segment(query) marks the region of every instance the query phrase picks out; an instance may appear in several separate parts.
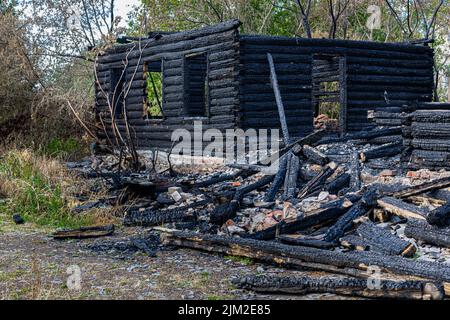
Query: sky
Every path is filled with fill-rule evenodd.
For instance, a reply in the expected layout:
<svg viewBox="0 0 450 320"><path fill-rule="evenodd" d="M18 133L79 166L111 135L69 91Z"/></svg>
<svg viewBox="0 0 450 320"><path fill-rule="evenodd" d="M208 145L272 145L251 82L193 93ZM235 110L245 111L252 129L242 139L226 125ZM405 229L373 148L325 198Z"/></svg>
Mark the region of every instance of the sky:
<svg viewBox="0 0 450 320"><path fill-rule="evenodd" d="M127 14L132 10L133 6L137 6L140 4L140 0L116 0L116 8L115 12L116 16L120 16L122 17L121 26L125 26L127 18Z"/></svg>

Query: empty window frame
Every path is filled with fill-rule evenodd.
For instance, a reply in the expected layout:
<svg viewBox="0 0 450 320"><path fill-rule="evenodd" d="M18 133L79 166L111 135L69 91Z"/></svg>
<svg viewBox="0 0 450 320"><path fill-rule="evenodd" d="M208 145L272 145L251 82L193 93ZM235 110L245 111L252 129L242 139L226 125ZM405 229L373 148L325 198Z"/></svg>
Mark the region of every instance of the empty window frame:
<svg viewBox="0 0 450 320"><path fill-rule="evenodd" d="M208 66L208 55L205 53L187 56L184 58L184 115L187 117L209 117L210 113L209 107L210 103L209 93Z"/></svg>
<svg viewBox="0 0 450 320"><path fill-rule="evenodd" d="M313 57L312 74L314 114L316 118L316 124L320 126L324 125L331 129L342 132L346 131L347 123L346 116L347 112L346 87L346 72L345 57L337 56L327 56L317 55Z"/></svg>
<svg viewBox="0 0 450 320"><path fill-rule="evenodd" d="M144 65L145 95L144 110L144 118L149 119L164 119L163 109L164 99L163 94L164 90L163 67L163 60L157 60L159 61L145 62Z"/></svg>
<svg viewBox="0 0 450 320"><path fill-rule="evenodd" d="M123 117L124 111L124 104L125 106L124 97L124 88L125 76L123 68L111 68L110 71L110 81L109 98L111 105L113 114L115 118Z"/></svg>

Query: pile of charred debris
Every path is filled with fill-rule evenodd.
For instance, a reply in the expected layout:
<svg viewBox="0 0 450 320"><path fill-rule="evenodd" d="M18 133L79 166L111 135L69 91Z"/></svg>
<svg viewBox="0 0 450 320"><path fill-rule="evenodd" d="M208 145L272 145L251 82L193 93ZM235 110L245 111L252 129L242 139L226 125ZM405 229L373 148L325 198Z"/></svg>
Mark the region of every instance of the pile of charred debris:
<svg viewBox="0 0 450 320"><path fill-rule="evenodd" d="M110 186L111 198L87 203L75 209L81 211L100 205L108 206L112 203L124 205L123 224L128 227L136 227L147 231L147 235L117 241L101 239L87 245L94 250L120 250L143 251L153 256L163 248L186 248L218 254L246 257L261 262L290 268L327 272L327 276L284 276L258 275L234 278L233 282L237 287L262 292L275 292L300 294L329 292L338 294L374 298L443 299L450 291L450 171L423 169L412 171L405 166L404 157L415 140L404 142L405 126L395 121L368 131L336 136L323 129L286 144L279 152L279 165L276 174L264 174L265 167L257 163L252 165L212 165L196 172L189 172L171 165L163 172L152 171L130 172L121 170L105 161L108 157L98 157L68 166L87 178L105 180ZM56 238L80 238L110 235L114 230L113 226L61 231L55 234ZM445 122L447 118L439 112L428 117L434 121L437 117ZM425 119L420 111L416 119ZM375 287L367 284L372 283L376 272Z"/></svg>

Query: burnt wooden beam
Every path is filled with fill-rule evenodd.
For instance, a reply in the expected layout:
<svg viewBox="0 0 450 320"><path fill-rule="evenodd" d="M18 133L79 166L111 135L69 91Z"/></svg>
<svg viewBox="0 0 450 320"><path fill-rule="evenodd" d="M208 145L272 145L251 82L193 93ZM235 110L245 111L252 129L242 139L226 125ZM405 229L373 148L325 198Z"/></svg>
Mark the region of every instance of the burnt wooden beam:
<svg viewBox="0 0 450 320"><path fill-rule="evenodd" d="M165 245L188 248L214 253L246 257L269 263L274 263L280 265L294 266L316 270L347 274L351 273L356 276L365 277L368 266L378 266L381 270L400 275L409 275L434 280L447 285L450 281L450 267L443 264L413 260L398 256L388 256L368 251L359 251L343 252L298 246L293 246L271 242L216 235L211 235L158 228L153 229L160 231L161 240Z"/></svg>
<svg viewBox="0 0 450 320"><path fill-rule="evenodd" d="M161 225L166 223L177 222L181 222L196 221L197 216L195 211L190 212L189 209L192 209L207 205L211 200L201 200L188 205L177 208L171 209L161 210L157 210L150 208L143 210L133 210L127 213L124 218L123 222L125 226L141 226L148 227Z"/></svg>
<svg viewBox="0 0 450 320"><path fill-rule="evenodd" d="M342 216L338 220L334 225L330 227L324 237L324 241L333 242L344 235L347 230L352 226L354 220L364 215L371 209L375 206L376 200L378 196L375 190L368 190L363 196L355 205Z"/></svg>
<svg viewBox="0 0 450 320"><path fill-rule="evenodd" d="M425 220L427 214L427 210L414 205L392 197L384 197L378 200L377 199L378 206L388 212L403 218Z"/></svg>
<svg viewBox="0 0 450 320"><path fill-rule="evenodd" d="M277 173L270 187L266 193L264 199L265 202L273 202L285 179L287 170L288 162L288 158L289 157L285 156L280 159L279 164L279 168Z"/></svg>
<svg viewBox="0 0 450 320"><path fill-rule="evenodd" d="M231 201L215 208L215 209L210 215L210 222L217 225L222 225L227 221L236 217L236 214L239 209L241 201L245 195L253 191L261 188L267 185L273 181L274 177L273 175L268 175L263 177L257 181L248 185L242 186L237 188Z"/></svg>
<svg viewBox="0 0 450 320"><path fill-rule="evenodd" d="M449 225L450 219L450 202L447 202L447 203L440 207L428 213L427 218L427 222L432 225L446 226Z"/></svg>
<svg viewBox="0 0 450 320"><path fill-rule="evenodd" d="M405 234L407 237L422 241L435 246L442 246L450 248L450 227L441 227L433 226L422 220L409 220L405 229Z"/></svg>
<svg viewBox="0 0 450 320"><path fill-rule="evenodd" d="M326 184L323 190L336 195L342 190L345 188L349 187L351 179L351 175L347 173L342 173L333 180Z"/></svg>
<svg viewBox="0 0 450 320"><path fill-rule="evenodd" d="M403 149L403 143L395 142L387 144L368 150L364 152L360 153L360 158L362 162L365 162L372 159L382 158L387 157L391 157L397 155L401 153Z"/></svg>
<svg viewBox="0 0 450 320"><path fill-rule="evenodd" d="M286 119L285 111L279 87L278 82L277 76L273 59L272 55L269 53L267 53L267 58L269 63L270 69L270 76L272 87L274 91L277 106L279 114L280 121L283 134L285 145L288 145L290 142L290 137L287 124Z"/></svg>
<svg viewBox="0 0 450 320"><path fill-rule="evenodd" d="M358 227L356 231L360 237L366 240L370 243L374 244L384 252L388 254L395 255L401 255L407 257L412 257L416 251L416 247L411 243L403 240L393 234L388 230L378 227L374 223L370 222L364 222Z"/></svg>
<svg viewBox="0 0 450 320"><path fill-rule="evenodd" d="M52 234L53 239L61 240L70 239L79 239L96 238L101 237L108 236L114 233L115 227L112 223L109 225L102 226L86 227L82 227L78 229L66 230L68 229L62 230L58 230Z"/></svg>
<svg viewBox="0 0 450 320"><path fill-rule="evenodd" d="M419 185L411 186L397 192L392 193L392 196L402 199L436 190L450 187L450 177L447 177L424 183Z"/></svg>
<svg viewBox="0 0 450 320"><path fill-rule="evenodd" d="M287 170L285 180L284 189L284 193L283 197L286 201L296 196L297 182L298 176L300 168L300 162L299 157L293 154L294 153L289 153L288 155Z"/></svg>
<svg viewBox="0 0 450 320"><path fill-rule="evenodd" d="M442 300L445 294L442 285L424 280L395 280L381 279L378 288L369 288L367 279L360 279L351 277L337 276L296 276L260 275L248 275L246 276L232 279L231 283L241 289L249 290L261 293L274 293L304 295L318 293L330 293L347 296L380 299L433 300Z"/></svg>
<svg viewBox="0 0 450 320"><path fill-rule="evenodd" d="M306 197L311 193L314 192L317 187L319 187L325 183L334 173L337 167L337 165L333 162L331 162L319 173L302 188L299 193L298 196L299 199L302 199Z"/></svg>
<svg viewBox="0 0 450 320"><path fill-rule="evenodd" d="M315 148L308 145L304 145L302 149L302 153L304 157L308 159L312 163L324 166L330 162L329 158L324 154Z"/></svg>

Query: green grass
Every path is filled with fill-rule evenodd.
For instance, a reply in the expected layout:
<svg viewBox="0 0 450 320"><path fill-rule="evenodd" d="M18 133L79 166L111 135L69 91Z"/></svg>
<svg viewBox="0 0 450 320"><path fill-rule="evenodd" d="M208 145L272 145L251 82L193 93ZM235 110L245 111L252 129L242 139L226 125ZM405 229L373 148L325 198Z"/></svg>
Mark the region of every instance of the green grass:
<svg viewBox="0 0 450 320"><path fill-rule="evenodd" d="M46 176L39 170L39 166L35 162L35 158L24 158L20 152L10 152L0 159L0 180L12 182L13 190L8 201L0 203L0 210L9 217L15 214L19 214L28 222L32 222L42 226L48 226L74 228L91 223L91 218L83 216L74 216L69 210L66 201L63 196L61 182L55 182L56 179Z"/></svg>
<svg viewBox="0 0 450 320"><path fill-rule="evenodd" d="M254 264L254 263L253 259L245 257L231 256L225 256L225 259L240 263L246 266L249 266Z"/></svg>
<svg viewBox="0 0 450 320"><path fill-rule="evenodd" d="M61 139L63 138L54 138L49 141L41 146L39 150L41 154L53 157L68 157L75 154L79 153L82 148L82 146L79 141L73 138Z"/></svg>

